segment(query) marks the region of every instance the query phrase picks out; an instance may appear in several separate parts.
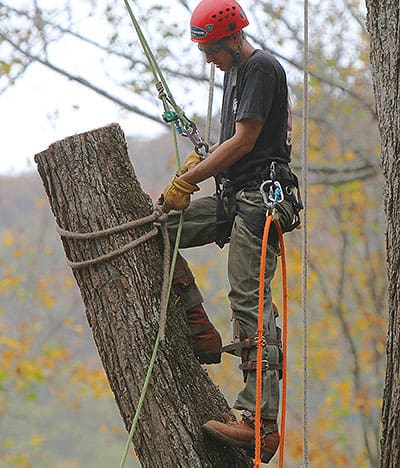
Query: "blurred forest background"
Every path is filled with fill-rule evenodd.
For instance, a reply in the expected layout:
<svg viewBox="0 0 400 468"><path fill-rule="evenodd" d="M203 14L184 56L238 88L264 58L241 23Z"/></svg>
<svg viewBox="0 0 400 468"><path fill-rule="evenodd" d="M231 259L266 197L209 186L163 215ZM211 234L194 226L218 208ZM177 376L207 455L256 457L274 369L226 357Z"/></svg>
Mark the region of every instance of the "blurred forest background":
<svg viewBox="0 0 400 468"><path fill-rule="evenodd" d="M387 322L385 259L379 145L371 82L364 4L359 0L310 1L310 117L308 210L309 260L308 290L309 294L309 439L311 467L377 467ZM105 468L118 466L127 436L102 369L73 277L67 265L39 177L33 168L24 174L0 176L0 467ZM0 93L17 86L29 67L38 65L83 86L88 93L97 92L124 111L160 122L161 107L151 82L151 75L121 2L64 0L56 7L52 1L0 2ZM169 2L143 1L132 2L176 99L202 128L207 104L208 68L188 37L188 23L195 1L173 0ZM295 114L293 168L301 176L300 154L302 101L302 1L241 1L252 23L247 30L251 43L276 55L287 70ZM286 441L286 467L299 467L302 455L301 230L286 236L289 283L288 426ZM173 144L168 129L150 140L143 137L140 127L126 128L133 165L144 190L155 200L174 172ZM229 304L227 300L226 251L213 246L188 252L213 321L228 343L231 337ZM237 360L227 355L221 365L207 368L231 403L242 382ZM217 82L213 139L218 135L218 111L221 81L220 75ZM77 47L77 62L63 63L63 49ZM275 302L281 306L279 273L274 283ZM212 184L202 184L201 194L212 192ZM138 467L133 452L126 466ZM185 140L181 145L182 156L191 147ZM71 94L71 104L79 113L79 104Z"/></svg>

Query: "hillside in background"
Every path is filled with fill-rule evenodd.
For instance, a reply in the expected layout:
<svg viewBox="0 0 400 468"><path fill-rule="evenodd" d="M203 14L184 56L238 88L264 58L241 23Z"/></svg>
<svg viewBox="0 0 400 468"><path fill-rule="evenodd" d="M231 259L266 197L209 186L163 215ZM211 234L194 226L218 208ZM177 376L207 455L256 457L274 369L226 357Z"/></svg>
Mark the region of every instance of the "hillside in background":
<svg viewBox="0 0 400 468"><path fill-rule="evenodd" d="M85 315L78 289L75 285L70 269L66 266L64 254L38 173L34 171L16 176L0 176L0 434L0 466L5 468L14 466L63 468L85 467L107 468L118 465L127 437L118 410L107 384ZM168 134L154 141L128 141L135 170L143 188L155 201L174 172L175 157L172 148L172 137ZM215 264L211 248L202 258L211 263ZM131 459L127 466L139 466Z"/></svg>
<svg viewBox="0 0 400 468"><path fill-rule="evenodd" d="M110 468L118 465L127 437L102 369L86 318L80 296L65 258L39 177L34 170L27 174L0 177L0 464L4 468L18 467L63 468ZM314 467L370 466L367 460L376 456L379 437L379 418L383 383L386 318L383 255L382 213L379 201L380 178L339 186L310 186L309 251L309 372L311 461ZM289 285L289 376L287 446L287 466L299 466L301 454L302 369L301 364L301 230L286 236ZM231 337L230 311L227 296L226 260L227 248L221 251L215 245L183 252L191 263L206 300L206 309L227 343ZM133 165L144 190L155 200L176 170L171 135L167 134L153 141L129 140L129 146ZM238 359L224 355L222 366L208 366L211 375L231 403L242 384ZM280 275L278 271L274 284L274 300L281 309ZM203 184L199 196L212 192L213 184ZM132 453L127 466L138 466ZM191 146L184 146L182 158Z"/></svg>

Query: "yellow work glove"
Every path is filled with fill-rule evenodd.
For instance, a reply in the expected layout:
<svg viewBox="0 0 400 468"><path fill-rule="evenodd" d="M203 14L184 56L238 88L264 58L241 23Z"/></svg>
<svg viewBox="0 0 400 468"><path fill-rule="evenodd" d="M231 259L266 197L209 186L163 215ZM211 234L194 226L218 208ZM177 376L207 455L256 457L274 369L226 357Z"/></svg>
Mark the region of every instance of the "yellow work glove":
<svg viewBox="0 0 400 468"><path fill-rule="evenodd" d="M179 176L175 175L173 179L164 191L160 199L163 206L163 211L167 213L171 210L178 210L178 211L186 209L190 203L190 195L196 191L200 190L197 185L193 185L181 179Z"/></svg>
<svg viewBox="0 0 400 468"><path fill-rule="evenodd" d="M185 173L193 168L201 162L203 158L194 150L187 155L187 156L184 162L181 167L181 174Z"/></svg>

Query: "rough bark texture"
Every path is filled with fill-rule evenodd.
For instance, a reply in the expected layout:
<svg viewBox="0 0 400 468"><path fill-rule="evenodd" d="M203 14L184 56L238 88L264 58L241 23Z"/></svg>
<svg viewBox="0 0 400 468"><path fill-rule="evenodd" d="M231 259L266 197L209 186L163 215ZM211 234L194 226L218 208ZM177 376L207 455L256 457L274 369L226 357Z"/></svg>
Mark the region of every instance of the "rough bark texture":
<svg viewBox="0 0 400 468"><path fill-rule="evenodd" d="M84 302L87 316L99 354L126 427L129 432L140 395L158 330L162 264L160 240L155 238L134 249L109 261L73 271ZM221 416L228 408L223 397L193 356L182 311L172 300L168 311L167 346L159 351L151 380L134 439L134 445L142 467L230 468L251 466L251 460L240 451L222 447L203 437L199 426L208 419ZM63 229L79 232L92 232L108 228L149 215L152 211L152 202L141 189L128 156L125 138L117 123L106 127L70 137L52 144L48 149L35 157L56 221ZM94 240L63 240L66 256L73 261L79 261L104 254L122 246L149 230L149 225L140 228Z"/></svg>
<svg viewBox="0 0 400 468"><path fill-rule="evenodd" d="M386 231L389 307L389 324L387 346L387 362L382 419L383 427L381 446L381 467L400 467L400 299L400 164L399 160L400 150L400 7L399 0L367 0L368 16L367 23L371 39L371 59L375 97L381 137L382 165L384 180L384 200L386 216Z"/></svg>

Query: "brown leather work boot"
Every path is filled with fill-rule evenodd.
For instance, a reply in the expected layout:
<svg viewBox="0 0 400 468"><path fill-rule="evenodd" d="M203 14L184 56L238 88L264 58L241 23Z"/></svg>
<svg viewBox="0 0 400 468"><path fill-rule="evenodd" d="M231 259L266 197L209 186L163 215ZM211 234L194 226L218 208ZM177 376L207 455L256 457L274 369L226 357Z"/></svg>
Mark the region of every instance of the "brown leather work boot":
<svg viewBox="0 0 400 468"><path fill-rule="evenodd" d="M200 304L186 311L189 326L191 331L191 335L194 353L201 364L216 364L221 362L221 355L222 343L221 336L210 321L201 303Z"/></svg>
<svg viewBox="0 0 400 468"><path fill-rule="evenodd" d="M240 447L245 450L250 457L254 458L255 440L255 422L254 417L249 411L245 411L242 415L242 422L232 421L228 421L224 423L214 420L210 420L202 426L203 431L215 438L229 445ZM266 464L272 459L278 448L280 440L278 428L276 421L263 419L261 425L261 461Z"/></svg>

